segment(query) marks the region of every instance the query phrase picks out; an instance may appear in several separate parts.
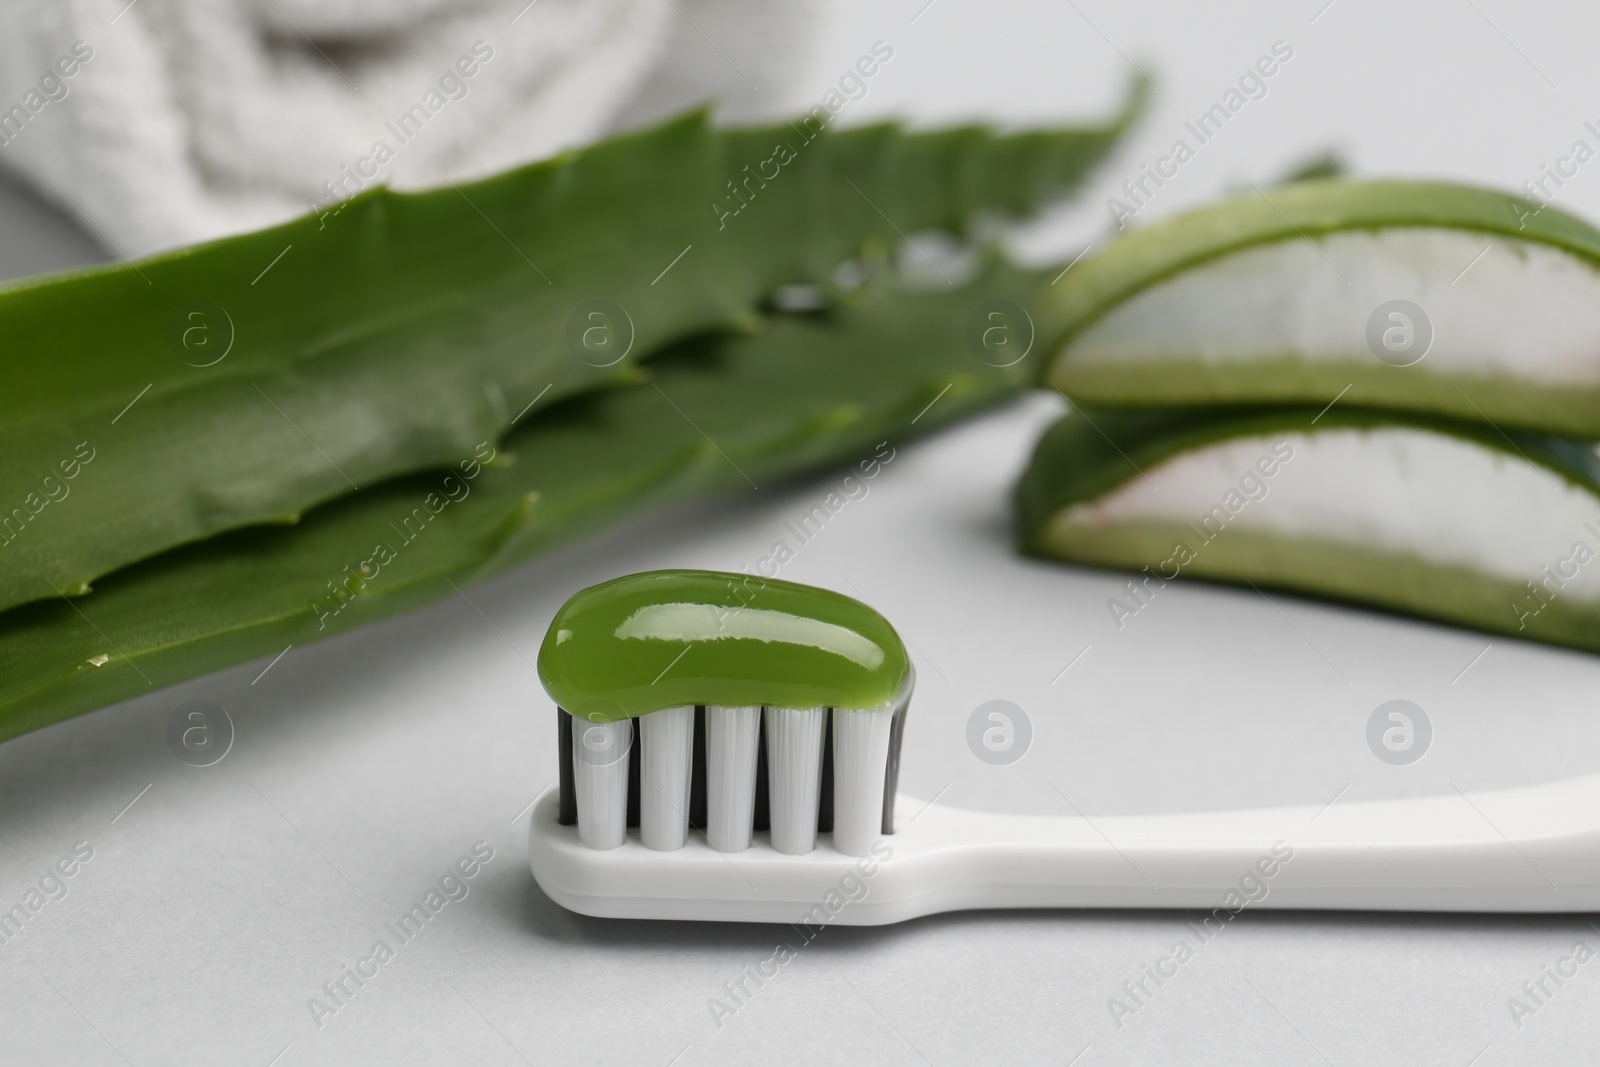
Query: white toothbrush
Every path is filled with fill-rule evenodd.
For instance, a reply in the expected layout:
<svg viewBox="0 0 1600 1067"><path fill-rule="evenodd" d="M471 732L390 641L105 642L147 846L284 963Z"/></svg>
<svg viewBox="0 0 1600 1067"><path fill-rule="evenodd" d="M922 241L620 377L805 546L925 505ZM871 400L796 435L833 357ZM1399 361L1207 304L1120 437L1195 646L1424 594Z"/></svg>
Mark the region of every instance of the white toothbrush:
<svg viewBox="0 0 1600 1067"><path fill-rule="evenodd" d="M828 910L824 922L876 926L940 912L989 908L1219 908L1235 893L1251 907L1472 912L1584 912L1600 910L1600 774L1548 784L1462 796L1456 795L1236 811L1094 818L981 813L900 797L897 810L911 814L894 833L881 836L862 858L838 851L825 833L807 855L781 854L761 833L744 852L718 852L696 833L676 852L651 851L631 830L623 846L602 851L583 845L575 827L559 825L559 796L547 795L533 810L528 851L534 876L548 896L571 911L603 917L770 922L816 921L818 905Z"/></svg>
<svg viewBox="0 0 1600 1067"><path fill-rule="evenodd" d="M1100 817L991 814L895 796L899 751L911 686L909 668L896 698L872 710L676 705L620 721L590 722L560 712L561 788L534 805L528 851L535 880L553 901L583 915L621 918L880 925L940 912L992 908L1179 908L1238 911L1246 907L1425 911L1578 912L1600 910L1600 775L1482 793L1198 813ZM539 661L560 642L560 615Z"/></svg>

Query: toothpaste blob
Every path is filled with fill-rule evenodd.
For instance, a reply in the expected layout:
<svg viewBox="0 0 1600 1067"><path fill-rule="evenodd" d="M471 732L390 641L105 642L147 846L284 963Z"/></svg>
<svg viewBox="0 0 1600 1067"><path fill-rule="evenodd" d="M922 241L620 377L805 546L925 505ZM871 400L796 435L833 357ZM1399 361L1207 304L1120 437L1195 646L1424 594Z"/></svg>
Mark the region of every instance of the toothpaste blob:
<svg viewBox="0 0 1600 1067"><path fill-rule="evenodd" d="M537 662L541 681L554 702L579 718L601 723L686 705L757 706L861 710L885 707L900 694L911 672L905 647L888 621L870 607L843 595L809 586L736 573L667 569L630 575L581 590L558 611L542 644Z"/></svg>

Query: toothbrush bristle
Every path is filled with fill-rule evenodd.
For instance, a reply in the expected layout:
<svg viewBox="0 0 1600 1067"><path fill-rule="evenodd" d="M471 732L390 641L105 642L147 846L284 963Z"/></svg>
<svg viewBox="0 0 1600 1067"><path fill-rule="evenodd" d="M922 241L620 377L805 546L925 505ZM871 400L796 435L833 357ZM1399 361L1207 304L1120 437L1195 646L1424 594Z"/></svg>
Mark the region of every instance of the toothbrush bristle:
<svg viewBox="0 0 1600 1067"><path fill-rule="evenodd" d="M767 744L771 844L779 853L804 856L814 848L817 831L824 720L828 709L791 709L767 707L764 712Z"/></svg>
<svg viewBox="0 0 1600 1067"><path fill-rule="evenodd" d="M836 711L833 715L834 820L833 835L835 849L848 855L864 855L881 832L892 722L892 716L882 711Z"/></svg>
<svg viewBox="0 0 1600 1067"><path fill-rule="evenodd" d="M637 824L645 847L660 851L672 851L685 845L688 826L696 707L682 706L650 713L639 718L641 756L635 763L640 769Z"/></svg>
<svg viewBox="0 0 1600 1067"><path fill-rule="evenodd" d="M706 706L707 784L707 815L706 838L711 847L722 852L742 852L750 846L753 829L761 720L760 707L726 707Z"/></svg>
<svg viewBox="0 0 1600 1067"><path fill-rule="evenodd" d="M573 779L580 839L590 848L604 850L619 847L625 840L631 805L630 800L635 793L634 724L632 718L602 723L582 722L574 724Z"/></svg>
<svg viewBox="0 0 1600 1067"><path fill-rule="evenodd" d="M718 851L739 852L751 846L752 833L770 831L771 846L784 854L803 855L816 847L818 834L832 834L835 849L862 855L878 835L894 833L894 802L910 685L891 708L867 711L699 706L673 707L614 724L591 724L558 708L559 824L579 826L580 838L592 848L612 848L624 843L627 828L637 828L645 846L663 852L682 847L689 835L698 831ZM605 761L616 752L622 732L629 734L626 752L613 764Z"/></svg>

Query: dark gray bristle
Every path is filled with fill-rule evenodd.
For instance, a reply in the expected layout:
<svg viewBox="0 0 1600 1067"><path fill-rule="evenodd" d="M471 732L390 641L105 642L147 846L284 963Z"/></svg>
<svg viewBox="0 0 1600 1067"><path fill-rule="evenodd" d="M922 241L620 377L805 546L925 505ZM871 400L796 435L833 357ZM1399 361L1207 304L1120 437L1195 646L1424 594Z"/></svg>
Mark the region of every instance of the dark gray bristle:
<svg viewBox="0 0 1600 1067"><path fill-rule="evenodd" d="M557 707L558 727L558 752L559 824L566 826L575 825L577 818L577 806L574 781L573 754L573 717L564 710Z"/></svg>
<svg viewBox="0 0 1600 1067"><path fill-rule="evenodd" d="M833 716L830 714L825 717L820 778L818 833L827 833L833 830L834 806L833 722Z"/></svg>
<svg viewBox="0 0 1600 1067"><path fill-rule="evenodd" d="M707 823L706 748L706 719L704 706L697 705L695 709L694 735L692 745L691 778L689 821L690 828L703 831Z"/></svg>
<svg viewBox="0 0 1600 1067"><path fill-rule="evenodd" d="M753 812L753 832L770 831L770 790L767 748L768 741L767 736L766 717L763 711L758 728L757 760Z"/></svg>
<svg viewBox="0 0 1600 1067"><path fill-rule="evenodd" d="M910 700L908 695L896 708L893 714L885 780L885 792L881 833L892 836L894 830L895 803L905 722Z"/></svg>

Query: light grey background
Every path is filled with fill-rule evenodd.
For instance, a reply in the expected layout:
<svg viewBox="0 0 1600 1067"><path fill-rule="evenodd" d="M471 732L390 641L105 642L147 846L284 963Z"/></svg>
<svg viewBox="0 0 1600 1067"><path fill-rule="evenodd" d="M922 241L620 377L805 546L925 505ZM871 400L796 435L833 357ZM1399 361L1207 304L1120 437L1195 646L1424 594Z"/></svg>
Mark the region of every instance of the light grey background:
<svg viewBox="0 0 1600 1067"><path fill-rule="evenodd" d="M1591 961L1518 1027L1506 1002L1579 941L1600 949L1600 933L1584 919L1245 913L1119 1027L1106 1002L1187 932L1184 913L951 915L880 930L828 929L719 1028L707 1005L729 978L796 936L786 928L599 922L563 913L534 887L525 862L526 807L554 775L552 713L529 664L554 608L580 586L638 568L752 564L838 481L828 473L630 524L435 607L355 633L149 695L0 746L0 905L18 901L74 843L89 841L95 857L0 955L0 1063L585 1063L1473 1063L1576 1062L1588 1055L1600 965ZM906 740L903 788L950 804L1068 814L1056 788L1092 815L1476 790L1592 772L1600 754L1600 664L1594 658L1278 596L1176 584L1118 630L1105 607L1120 577L1018 560L1008 550L1007 490L1056 405L1038 396L921 445L899 446L893 463L782 574L864 596L894 620L917 652L920 684ZM1106 201L1280 39L1295 56L1138 217L1154 219L1337 148L1358 173L1446 176L1516 188L1581 139L1600 80L1589 56L1594 19L1495 0L1405 6L1348 0L1251 4L973 3L916 0L865 8L843 25L816 94L880 38L896 51L847 118L994 119L1020 124L1104 113L1138 62L1158 87L1149 116L1079 202L1018 244L1027 255L1056 260L1110 235ZM496 855L470 887L336 1014L315 1025L306 1000L369 949L454 861L483 839ZM0 188L0 271L13 275L86 263L98 255L69 220L12 188ZM238 730L231 752L207 769L174 759L163 738L170 710L196 697L224 705ZM967 716L991 698L1017 702L1034 725L1032 750L1013 766L987 766L966 748ZM1367 750L1367 718L1390 699L1413 700L1433 721L1433 748L1415 765L1390 766ZM1600 216L1600 162L1562 189L1561 206Z"/></svg>

